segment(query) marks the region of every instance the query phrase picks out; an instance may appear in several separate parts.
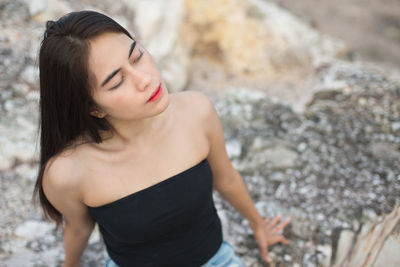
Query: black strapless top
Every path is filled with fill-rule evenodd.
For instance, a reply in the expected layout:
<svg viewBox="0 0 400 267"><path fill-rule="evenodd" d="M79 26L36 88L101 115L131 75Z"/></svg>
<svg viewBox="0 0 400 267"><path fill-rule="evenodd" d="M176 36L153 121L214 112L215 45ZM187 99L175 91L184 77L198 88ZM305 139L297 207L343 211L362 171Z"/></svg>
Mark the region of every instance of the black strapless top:
<svg viewBox="0 0 400 267"><path fill-rule="evenodd" d="M178 174L149 187L110 203L99 207L89 207L89 211L98 224L110 257L121 267L149 266L198 267L205 263L216 253L222 242L222 232L220 220L217 214L212 196L213 180L212 173L208 161L205 159L196 165Z"/></svg>

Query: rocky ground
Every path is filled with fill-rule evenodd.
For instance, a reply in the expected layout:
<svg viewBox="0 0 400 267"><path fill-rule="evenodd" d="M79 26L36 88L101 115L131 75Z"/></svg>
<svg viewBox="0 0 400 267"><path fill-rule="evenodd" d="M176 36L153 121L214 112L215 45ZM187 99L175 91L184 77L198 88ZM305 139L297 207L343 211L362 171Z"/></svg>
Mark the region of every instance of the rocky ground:
<svg viewBox="0 0 400 267"><path fill-rule="evenodd" d="M400 216L395 211L400 199L400 82L397 71L390 72L371 65L332 58L320 62L303 60L299 66L307 66L306 80L298 87L283 88L279 77L290 74L297 77L293 80L299 81L301 76L280 66L277 70L270 66L268 83L255 79L256 90L241 80L229 79L236 70L224 71L224 62L213 61L213 52L208 63L199 63L200 52L211 43L216 43L226 58L228 52L222 41L213 39L193 48L192 53L196 58L191 58L184 52L178 62L192 62L187 73L182 74L181 84L184 89L204 91L214 103L223 123L228 152L234 165L241 173L256 204L257 209L266 217L280 214L293 220L285 233L292 242L290 246L275 246L270 250L274 261L270 266L335 266L346 257L346 246L357 253L357 245L370 225L391 220L393 225L384 224L389 233L379 233L385 239L378 246L381 253L373 257L376 266L398 266L399 257L385 247L398 248L399 224ZM63 258L62 234L54 230L54 226L42 220L40 210L31 204L31 195L37 168L37 155L38 87L36 54L44 19L85 5L120 14L127 3L112 6L110 1L88 1L53 1L54 9L44 9L42 1L0 1L0 90L0 210L0 266L61 266ZM232 243L246 266L266 266L259 258L258 249L245 220L215 193L216 205L223 224L225 238ZM106 253L97 229L93 234L83 258L83 266L102 266ZM303 39L314 38L315 34L302 29ZM292 95L304 96L299 107ZM297 50L292 50L287 57L283 52L282 60L297 54ZM326 51L317 43L313 43L315 51ZM238 1L231 0L230 13ZM130 14L120 18L128 24ZM300 28L296 21L287 28ZM322 52L313 52L316 58L322 58ZM389 264L382 265L382 258L389 259ZM286 21L287 13L282 13L281 21ZM162 60L167 52L158 51ZM188 0L185 7L189 9L192 3ZM161 61L163 66L168 66L168 61ZM180 8L177 4L174 8L179 13ZM304 32L314 37L304 37ZM248 1L259 5L260 1ZM351 256L346 262L352 262Z"/></svg>
<svg viewBox="0 0 400 267"><path fill-rule="evenodd" d="M381 74L354 69L352 65L344 66L327 66L319 71L321 76L332 75L343 85L332 89L333 83L325 83L326 89L315 95L314 99L303 115L297 115L289 108L280 104L272 103L266 98L240 91L232 90L229 98L225 94L222 100L215 101L224 123L227 134L228 146L234 163L244 176L258 208L266 215L282 213L292 218L292 226L287 232L293 242L291 247L278 249L278 261L285 266L292 266L293 262L300 263L306 266L317 266L326 260L323 256L336 240L339 229L350 229L357 232L359 225L378 215L389 213L398 202L400 190L400 165L398 160L400 144L398 119L399 115L399 86L386 80ZM234 243L247 248L256 246L249 238ZM257 254L253 252L250 258L255 258ZM243 256L248 257L248 250Z"/></svg>

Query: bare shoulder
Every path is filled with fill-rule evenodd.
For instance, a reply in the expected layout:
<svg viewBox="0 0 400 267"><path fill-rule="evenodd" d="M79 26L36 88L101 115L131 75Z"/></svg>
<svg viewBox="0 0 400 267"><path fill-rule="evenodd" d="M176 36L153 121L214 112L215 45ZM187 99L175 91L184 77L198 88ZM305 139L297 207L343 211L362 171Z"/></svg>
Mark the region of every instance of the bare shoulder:
<svg viewBox="0 0 400 267"><path fill-rule="evenodd" d="M66 217L69 217L78 211L82 213L84 212L84 206L81 200L82 198L82 189L83 177L82 164L74 152L66 151L50 159L47 164L43 175L42 184L45 195L49 202L61 213Z"/></svg>
<svg viewBox="0 0 400 267"><path fill-rule="evenodd" d="M86 231L87 232L91 232L93 224L93 219L91 218L87 208L82 201L82 192L83 174L82 167L84 164L74 152L68 150L50 159L44 171L42 183L43 189L46 197L53 207L61 213L65 221L78 232Z"/></svg>
<svg viewBox="0 0 400 267"><path fill-rule="evenodd" d="M68 189L72 189L80 185L81 179L81 167L78 159L74 152L68 150L55 156L49 160L46 166L43 177L43 184L45 191L46 188L53 189L61 189L63 190Z"/></svg>

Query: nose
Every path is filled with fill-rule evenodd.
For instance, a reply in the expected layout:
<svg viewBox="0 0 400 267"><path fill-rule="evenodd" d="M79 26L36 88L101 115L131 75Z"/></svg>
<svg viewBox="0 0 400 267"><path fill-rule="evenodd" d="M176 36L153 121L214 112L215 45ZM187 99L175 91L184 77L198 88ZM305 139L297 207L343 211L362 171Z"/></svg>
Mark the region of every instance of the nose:
<svg viewBox="0 0 400 267"><path fill-rule="evenodd" d="M130 67L129 69L129 73L131 77L133 83L137 89L137 90L141 91L145 91L151 84L152 79L152 75L149 73L143 70L137 69L139 68Z"/></svg>

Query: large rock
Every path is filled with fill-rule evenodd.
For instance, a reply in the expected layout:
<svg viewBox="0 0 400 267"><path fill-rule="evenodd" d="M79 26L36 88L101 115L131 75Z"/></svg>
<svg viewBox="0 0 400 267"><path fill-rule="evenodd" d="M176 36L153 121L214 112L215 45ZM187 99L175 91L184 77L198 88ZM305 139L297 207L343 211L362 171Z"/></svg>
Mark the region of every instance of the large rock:
<svg viewBox="0 0 400 267"><path fill-rule="evenodd" d="M279 169L285 169L294 167L297 165L296 162L298 156L296 151L293 149L289 143L282 140L272 139L264 139L260 137L256 137L253 142L250 148L246 157L243 161L238 167L241 171L248 172L261 169L266 168L274 170Z"/></svg>
<svg viewBox="0 0 400 267"><path fill-rule="evenodd" d="M230 0L218 1L206 0L202 1L192 0L186 0L186 22L184 26L184 37L189 47L193 47L193 54L201 57L205 56L213 62L221 64L226 71L231 74L230 80L237 79L238 76L252 82L256 80L263 82L280 81L285 81L295 84L302 83L307 76L312 73L314 67L331 59L345 54L346 49L344 43L319 33L286 11L267 1L255 0ZM282 97L278 89L273 94L277 97ZM194 75L198 72L196 64L193 68Z"/></svg>
<svg viewBox="0 0 400 267"><path fill-rule="evenodd" d="M336 256L333 262L333 267L340 266L363 266L367 267L371 266L382 267L395 267L400 266L400 254L398 253L400 248L400 206L396 206L392 212L375 222L369 222L363 225L360 232L358 233L347 231L342 232L339 241Z"/></svg>

